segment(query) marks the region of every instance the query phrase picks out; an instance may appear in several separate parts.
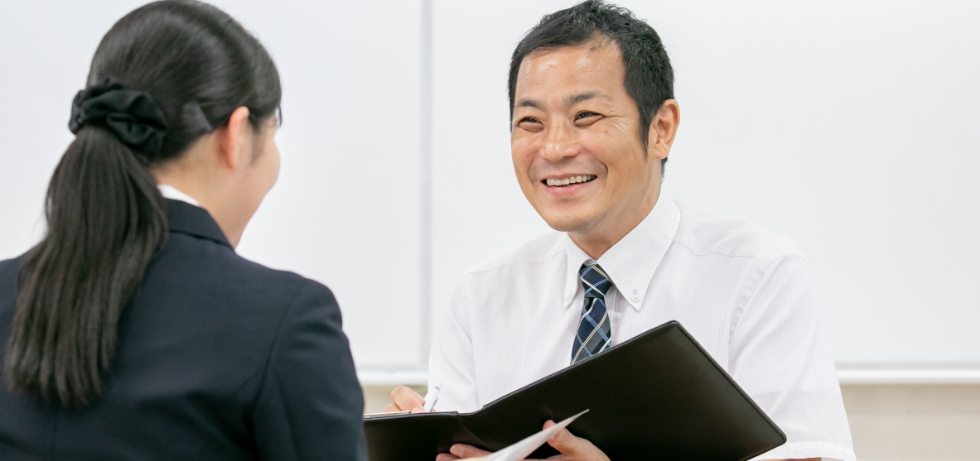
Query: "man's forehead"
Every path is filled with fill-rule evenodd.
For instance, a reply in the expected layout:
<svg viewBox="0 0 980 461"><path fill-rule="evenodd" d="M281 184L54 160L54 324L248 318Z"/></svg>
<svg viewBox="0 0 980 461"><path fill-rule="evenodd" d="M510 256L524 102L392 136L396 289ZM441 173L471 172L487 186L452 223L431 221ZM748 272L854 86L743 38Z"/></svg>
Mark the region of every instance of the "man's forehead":
<svg viewBox="0 0 980 461"><path fill-rule="evenodd" d="M595 46L597 42L588 42L581 45L536 50L523 59L517 78L515 107L538 107L539 104L528 103L546 96L550 98L559 97L564 104L568 105L591 99L601 98L609 99L610 84L622 85L624 70L618 48L605 46Z"/></svg>
<svg viewBox="0 0 980 461"><path fill-rule="evenodd" d="M621 55L618 43L613 39L599 33L594 33L592 37L584 41L578 43L554 46L542 46L528 53L524 59L537 55L568 49L576 49L588 52L593 52L605 49L618 55Z"/></svg>
<svg viewBox="0 0 980 461"><path fill-rule="evenodd" d="M529 53L523 58L520 71L533 70L537 71L544 70L551 66L587 65L591 61L610 61L622 64L622 60L620 50L614 42L604 39L595 39L579 44L554 47L545 47L539 48Z"/></svg>

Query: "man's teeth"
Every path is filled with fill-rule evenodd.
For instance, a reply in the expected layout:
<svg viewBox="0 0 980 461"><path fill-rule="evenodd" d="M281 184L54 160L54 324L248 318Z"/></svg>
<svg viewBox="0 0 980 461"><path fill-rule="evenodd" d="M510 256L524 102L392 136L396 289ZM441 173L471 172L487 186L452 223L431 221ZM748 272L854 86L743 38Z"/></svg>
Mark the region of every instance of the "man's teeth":
<svg viewBox="0 0 980 461"><path fill-rule="evenodd" d="M582 176L576 176L563 179L547 179L546 182L547 186L554 187L559 186L566 186L572 184L588 182L594 180L598 176L592 175L586 175Z"/></svg>

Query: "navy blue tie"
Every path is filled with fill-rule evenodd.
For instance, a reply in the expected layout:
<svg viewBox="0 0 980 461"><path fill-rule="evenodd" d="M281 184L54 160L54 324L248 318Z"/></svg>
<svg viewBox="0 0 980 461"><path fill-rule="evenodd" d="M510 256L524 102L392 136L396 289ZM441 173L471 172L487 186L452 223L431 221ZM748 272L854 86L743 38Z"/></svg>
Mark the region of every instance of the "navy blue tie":
<svg viewBox="0 0 980 461"><path fill-rule="evenodd" d="M611 341L611 323L606 308L604 297L613 284L599 265L583 265L580 271L580 279L585 290L585 297L579 326L573 344L571 364L592 356L608 348Z"/></svg>

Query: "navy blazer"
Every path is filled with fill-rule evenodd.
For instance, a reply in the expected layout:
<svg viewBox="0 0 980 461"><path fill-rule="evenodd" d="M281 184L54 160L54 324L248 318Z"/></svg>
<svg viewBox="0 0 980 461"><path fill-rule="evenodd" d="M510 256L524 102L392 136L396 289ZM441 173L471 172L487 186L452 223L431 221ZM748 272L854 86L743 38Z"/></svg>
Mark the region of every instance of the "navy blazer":
<svg viewBox="0 0 980 461"><path fill-rule="evenodd" d="M118 346L108 372L103 375L103 395L79 412L0 390L0 461L34 460L366 460L362 426L363 400L336 301L328 287L295 274L270 269L237 256L213 218L203 209L183 202L168 200L169 238L156 259L149 265L135 298L126 308L118 326ZM0 347L6 347L15 308L15 282L21 258L0 262Z"/></svg>

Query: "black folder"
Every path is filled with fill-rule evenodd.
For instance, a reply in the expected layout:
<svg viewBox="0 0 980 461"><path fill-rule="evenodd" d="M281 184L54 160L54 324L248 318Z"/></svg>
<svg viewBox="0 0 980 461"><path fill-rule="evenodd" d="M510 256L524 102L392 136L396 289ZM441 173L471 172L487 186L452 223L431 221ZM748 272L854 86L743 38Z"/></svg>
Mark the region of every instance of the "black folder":
<svg viewBox="0 0 980 461"><path fill-rule="evenodd" d="M573 434L588 439L615 461L642 460L747 460L785 443L786 436L678 322L672 320L593 357L586 359L494 401L475 412L466 414L450 413L400 414L364 418L370 461L431 461L440 453L447 453L453 443L464 443L495 452L541 430L545 420L559 421L585 410L591 410L567 427ZM532 454L530 458L544 458L558 453L546 444Z"/></svg>

